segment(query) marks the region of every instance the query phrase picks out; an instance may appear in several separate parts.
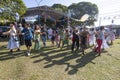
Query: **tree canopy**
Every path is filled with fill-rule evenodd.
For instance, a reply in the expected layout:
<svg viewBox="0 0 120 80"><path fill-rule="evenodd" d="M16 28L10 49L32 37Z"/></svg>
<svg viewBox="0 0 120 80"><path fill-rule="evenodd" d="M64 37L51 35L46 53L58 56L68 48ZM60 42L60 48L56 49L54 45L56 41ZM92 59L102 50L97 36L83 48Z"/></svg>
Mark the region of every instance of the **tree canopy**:
<svg viewBox="0 0 120 80"><path fill-rule="evenodd" d="M87 25L94 25L94 23L97 19L98 11L99 13L97 5L90 2L80 2L78 3L74 3L67 7L67 6L60 4L55 4L51 7L54 8L56 10L58 10L65 13L70 11L71 16L72 18L80 20L83 15L88 14L89 16L88 20L84 22L77 22L77 23L82 24L80 23L84 24L85 23ZM76 24L76 20L75 22Z"/></svg>
<svg viewBox="0 0 120 80"><path fill-rule="evenodd" d="M2 19L15 20L17 14L19 14L19 16L21 16L25 13L27 8L26 7L22 0L1 0L0 3L0 18Z"/></svg>
<svg viewBox="0 0 120 80"><path fill-rule="evenodd" d="M71 13L71 17L75 18L76 19L80 19L83 15L88 14L89 15L89 19L84 23L87 23L87 25L92 25L95 23L93 22L97 20L97 16L99 11L98 12L98 8L96 4L92 4L91 2L80 2L76 4L75 3L69 6L68 9L69 9Z"/></svg>
<svg viewBox="0 0 120 80"><path fill-rule="evenodd" d="M58 10L62 12L67 12L68 10L67 6L60 4L55 4L51 7L54 8L56 10Z"/></svg>

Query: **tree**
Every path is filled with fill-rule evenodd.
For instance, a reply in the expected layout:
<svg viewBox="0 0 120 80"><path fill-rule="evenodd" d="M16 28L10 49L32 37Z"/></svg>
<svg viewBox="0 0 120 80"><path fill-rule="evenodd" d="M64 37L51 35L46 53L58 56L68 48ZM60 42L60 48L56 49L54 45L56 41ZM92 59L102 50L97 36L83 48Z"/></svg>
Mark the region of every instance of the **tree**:
<svg viewBox="0 0 120 80"><path fill-rule="evenodd" d="M68 11L68 10L67 6L60 4L55 4L51 7L54 8L56 10L58 10L62 12L64 12Z"/></svg>
<svg viewBox="0 0 120 80"><path fill-rule="evenodd" d="M76 19L80 19L83 15L88 14L89 16L88 20L84 22L88 25L94 25L94 23L97 19L98 12L98 8L96 4L92 4L91 2L80 2L76 4L75 3L69 6L68 9L69 9L71 13L71 17L75 18Z"/></svg>
<svg viewBox="0 0 120 80"><path fill-rule="evenodd" d="M25 13L27 8L26 7L22 0L1 0L0 3L0 18L2 19L15 20L17 14L19 14L19 16L21 16Z"/></svg>

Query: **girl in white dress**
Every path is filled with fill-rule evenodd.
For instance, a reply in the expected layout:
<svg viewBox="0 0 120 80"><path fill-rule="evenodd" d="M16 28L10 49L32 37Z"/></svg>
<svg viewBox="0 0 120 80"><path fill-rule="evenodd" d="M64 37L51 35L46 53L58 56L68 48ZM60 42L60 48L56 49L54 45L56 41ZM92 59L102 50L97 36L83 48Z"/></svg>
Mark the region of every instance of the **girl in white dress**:
<svg viewBox="0 0 120 80"><path fill-rule="evenodd" d="M10 34L10 37L7 47L10 51L11 52L12 52L14 51L12 50L17 48L19 52L20 51L19 47L19 43L17 35L17 32L15 28L14 24L10 24L10 30L6 32L2 33L5 34L3 35Z"/></svg>

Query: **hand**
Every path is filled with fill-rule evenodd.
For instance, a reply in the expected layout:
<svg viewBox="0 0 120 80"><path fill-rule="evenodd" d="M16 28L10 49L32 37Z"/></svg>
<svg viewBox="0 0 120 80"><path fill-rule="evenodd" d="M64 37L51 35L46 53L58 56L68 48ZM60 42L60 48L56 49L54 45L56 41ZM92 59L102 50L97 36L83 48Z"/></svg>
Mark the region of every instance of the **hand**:
<svg viewBox="0 0 120 80"><path fill-rule="evenodd" d="M6 32L2 33L4 35L7 33L4 33Z"/></svg>

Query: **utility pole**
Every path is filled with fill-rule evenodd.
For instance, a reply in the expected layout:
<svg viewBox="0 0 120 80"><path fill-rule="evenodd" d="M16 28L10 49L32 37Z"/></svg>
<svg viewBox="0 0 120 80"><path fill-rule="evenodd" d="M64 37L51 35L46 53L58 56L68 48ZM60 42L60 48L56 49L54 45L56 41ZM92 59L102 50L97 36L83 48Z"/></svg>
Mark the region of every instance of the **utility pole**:
<svg viewBox="0 0 120 80"><path fill-rule="evenodd" d="M38 24L40 24L40 14L39 16L40 9L39 11L40 7L39 9L40 5L40 3L44 0L37 1L39 0L35 0L36 4L37 2L38 12Z"/></svg>
<svg viewBox="0 0 120 80"><path fill-rule="evenodd" d="M101 25L101 20L102 18L100 16L99 21L99 28Z"/></svg>

